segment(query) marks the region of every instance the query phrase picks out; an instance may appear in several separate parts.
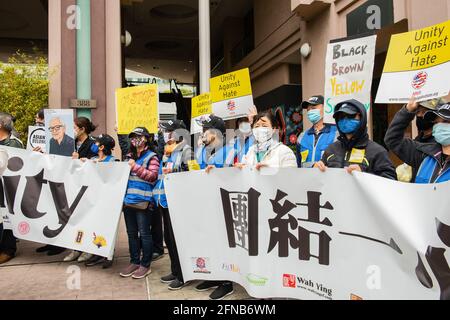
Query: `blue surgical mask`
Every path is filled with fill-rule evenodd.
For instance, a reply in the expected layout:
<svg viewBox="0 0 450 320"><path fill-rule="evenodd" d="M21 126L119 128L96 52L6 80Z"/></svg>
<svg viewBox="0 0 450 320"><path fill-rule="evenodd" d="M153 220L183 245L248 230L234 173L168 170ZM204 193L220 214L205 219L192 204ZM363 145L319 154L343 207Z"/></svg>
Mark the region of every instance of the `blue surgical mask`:
<svg viewBox="0 0 450 320"><path fill-rule="evenodd" d="M90 147L92 153L97 154L98 154L99 150L99 146L95 143L91 145L91 149Z"/></svg>
<svg viewBox="0 0 450 320"><path fill-rule="evenodd" d="M314 124L316 124L322 119L321 110L319 109L316 109L308 111L307 116L310 122Z"/></svg>
<svg viewBox="0 0 450 320"><path fill-rule="evenodd" d="M433 135L437 143L441 144L442 146L446 146L450 145L450 123L438 123L434 125L433 130Z"/></svg>
<svg viewBox="0 0 450 320"><path fill-rule="evenodd" d="M361 124L360 120L345 118L342 119L338 121L338 126L341 132L345 134L350 134L356 132L359 128Z"/></svg>

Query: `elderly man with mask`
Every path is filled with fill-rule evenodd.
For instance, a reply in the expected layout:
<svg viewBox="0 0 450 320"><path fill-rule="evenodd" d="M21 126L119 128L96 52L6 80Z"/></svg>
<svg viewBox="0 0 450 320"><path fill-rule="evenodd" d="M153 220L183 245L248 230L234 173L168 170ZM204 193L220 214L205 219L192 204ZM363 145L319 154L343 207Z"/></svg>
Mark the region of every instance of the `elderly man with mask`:
<svg viewBox="0 0 450 320"><path fill-rule="evenodd" d="M71 157L75 149L75 140L66 134L66 126L59 117L54 117L56 118L51 119L49 128L48 128L52 136L50 143L50 147L49 154L51 154Z"/></svg>

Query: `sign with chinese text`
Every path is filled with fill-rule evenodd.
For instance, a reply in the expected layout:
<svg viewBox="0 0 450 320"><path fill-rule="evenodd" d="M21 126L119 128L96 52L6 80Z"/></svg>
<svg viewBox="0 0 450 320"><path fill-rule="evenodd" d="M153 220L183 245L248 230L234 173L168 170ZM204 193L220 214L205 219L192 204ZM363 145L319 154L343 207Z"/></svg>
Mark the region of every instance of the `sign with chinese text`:
<svg viewBox="0 0 450 320"><path fill-rule="evenodd" d="M449 35L450 37L450 20L443 23L415 31L393 35L391 39L385 64L376 99L376 103L397 103L402 104L408 102L413 94L419 102L441 97L448 95L450 88L450 44Z"/></svg>
<svg viewBox="0 0 450 320"><path fill-rule="evenodd" d="M150 84L148 85L126 88L116 90L116 100L117 116L118 134L128 134L136 128L139 127L144 127L148 129L150 133L157 133L158 131L159 114L158 109L159 96L158 87L156 84Z"/></svg>
<svg viewBox="0 0 450 320"><path fill-rule="evenodd" d="M250 77L249 69L244 69L223 75L210 79L210 83L211 97L213 105L213 113L217 116L222 118L225 120L235 119L247 116L249 109L254 105Z"/></svg>
<svg viewBox="0 0 450 320"><path fill-rule="evenodd" d="M200 122L203 116L211 115L212 111L212 106L211 97L210 93L206 93L192 98L191 129L191 134L194 134L202 132L202 128Z"/></svg>
<svg viewBox="0 0 450 320"><path fill-rule="evenodd" d="M355 99L363 103L369 112L371 101L371 89L375 56L376 40L376 35L372 36L330 43L327 49L325 83L325 104L324 109L325 115L323 120L327 123L335 123L333 116L335 107L338 103L346 100Z"/></svg>
<svg viewBox="0 0 450 320"><path fill-rule="evenodd" d="M450 197L450 182L437 185L418 185L402 183L363 173L349 174L341 169L329 169L325 174L313 169L286 169L263 171L231 168L216 170L209 174L202 171L175 174L166 176L165 184L184 280L228 280L241 284L254 298L283 298L339 300L370 299L450 299L450 284L447 279L450 271L448 256L450 248ZM189 192L194 188L203 191L196 193Z"/></svg>

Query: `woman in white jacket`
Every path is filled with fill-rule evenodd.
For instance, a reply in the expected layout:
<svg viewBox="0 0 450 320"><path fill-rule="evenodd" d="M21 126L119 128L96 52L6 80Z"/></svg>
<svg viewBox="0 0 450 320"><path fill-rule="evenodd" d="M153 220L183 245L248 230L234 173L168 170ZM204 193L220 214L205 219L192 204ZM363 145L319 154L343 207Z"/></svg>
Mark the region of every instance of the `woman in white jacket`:
<svg viewBox="0 0 450 320"><path fill-rule="evenodd" d="M0 149L0 176L2 176L7 167L8 161L8 155L5 149ZM0 240L1 242L3 231L3 219L1 213L0 215Z"/></svg>
<svg viewBox="0 0 450 320"><path fill-rule="evenodd" d="M295 154L290 148L279 142L274 139L275 132L279 127L276 119L270 111L268 112L262 112L255 117L253 124L253 132L256 142L249 150L241 163L236 165L237 167L242 168L246 166L254 167L258 170L264 167L271 168L297 168L297 163Z"/></svg>

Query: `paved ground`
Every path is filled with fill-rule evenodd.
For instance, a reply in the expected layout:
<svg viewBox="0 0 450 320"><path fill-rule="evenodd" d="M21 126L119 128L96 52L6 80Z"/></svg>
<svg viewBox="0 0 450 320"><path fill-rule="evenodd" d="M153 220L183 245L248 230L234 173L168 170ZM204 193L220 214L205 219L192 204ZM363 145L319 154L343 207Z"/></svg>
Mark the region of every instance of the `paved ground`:
<svg viewBox="0 0 450 320"><path fill-rule="evenodd" d="M179 291L175 292L168 291L167 286L159 282L160 277L169 273L170 263L167 253L164 258L152 264L152 274L145 280L122 279L118 273L129 263L127 239L123 224L121 223L116 249L116 257L112 268L104 270L99 266L87 268L82 264L61 262L66 253L53 257L49 257L44 254L35 253L35 249L41 245L24 241L18 242L18 254L16 258L4 265L0 266L0 300L8 299L15 300L148 300L199 300L208 299L208 293L198 293L192 289L199 282L195 282ZM231 300L248 299L248 295L242 287L235 285L235 294L227 298ZM80 289L76 288L76 274L80 275L79 279Z"/></svg>

